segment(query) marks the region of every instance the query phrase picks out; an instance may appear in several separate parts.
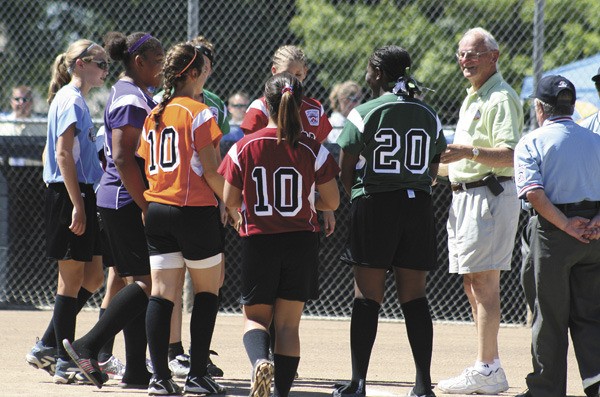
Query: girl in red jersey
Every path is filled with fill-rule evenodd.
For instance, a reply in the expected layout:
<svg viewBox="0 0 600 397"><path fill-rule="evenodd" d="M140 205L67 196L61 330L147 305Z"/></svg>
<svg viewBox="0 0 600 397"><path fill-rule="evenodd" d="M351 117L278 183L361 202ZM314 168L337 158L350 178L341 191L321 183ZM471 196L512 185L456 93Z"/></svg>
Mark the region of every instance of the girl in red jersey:
<svg viewBox="0 0 600 397"><path fill-rule="evenodd" d="M321 103L317 100L303 95L299 106L301 127L301 132L307 136L323 143L331 131L332 127ZM273 56L271 70L272 74L287 72L295 76L302 85L308 73L307 58L303 50L296 46L286 45L277 49ZM269 112L265 96L253 101L250 105L240 127L245 134L253 133L267 126L269 119ZM326 236L330 236L335 231L335 218L332 211L323 211L323 220Z"/></svg>
<svg viewBox="0 0 600 397"><path fill-rule="evenodd" d="M209 107L195 100L201 89L201 75L204 64L203 56L192 44L176 44L167 54L163 69L164 81L164 94L161 102L149 115L145 122L138 153L145 159L145 170L150 186L144 195L149 204L145 222L145 228L150 256L152 291L147 310L146 324L150 354L154 371L148 390L149 395L169 395L182 393L180 387L172 380L168 362L170 320L176 295L181 293L178 284L187 266L194 288L194 304L191 320L191 365L185 384L185 392L189 394L221 394L226 391L206 373L208 353L217 314L223 247L219 226L220 218L216 196L222 197L224 179L217 171L218 162L216 153L222 134Z"/></svg>
<svg viewBox="0 0 600 397"><path fill-rule="evenodd" d="M241 139L230 149L219 169L226 178L224 196L227 207L241 207L243 222L239 233L243 237L242 290L241 301L245 318L244 344L253 367L251 397L269 397L273 372L276 367L275 396L287 397L299 363L300 347L298 328L305 302L312 297L318 264L319 226L316 217L316 209L334 211L339 206L339 193L335 177L340 169L328 151L316 141L303 135L299 111L302 98L302 86L298 79L286 72L270 77L265 86L265 96L269 114L269 121L267 127ZM269 361L269 324L274 321L277 335L274 352L274 362Z"/></svg>

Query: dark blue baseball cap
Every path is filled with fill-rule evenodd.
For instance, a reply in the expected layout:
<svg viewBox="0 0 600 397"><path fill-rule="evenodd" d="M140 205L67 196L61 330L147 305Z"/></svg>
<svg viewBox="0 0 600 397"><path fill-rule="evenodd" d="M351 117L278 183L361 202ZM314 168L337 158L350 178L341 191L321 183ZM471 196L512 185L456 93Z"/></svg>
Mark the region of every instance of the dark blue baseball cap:
<svg viewBox="0 0 600 397"><path fill-rule="evenodd" d="M600 69L599 67L597 74L594 76L592 78L593 81L598 83L599 81L600 83Z"/></svg>
<svg viewBox="0 0 600 397"><path fill-rule="evenodd" d="M530 98L536 98L550 105L558 105L558 95L564 91L567 91L571 93L571 100L565 103L561 100L561 104L568 104L574 105L576 98L576 90L574 85L569 80L562 76L558 75L551 75L544 77L539 81L534 94L531 95Z"/></svg>

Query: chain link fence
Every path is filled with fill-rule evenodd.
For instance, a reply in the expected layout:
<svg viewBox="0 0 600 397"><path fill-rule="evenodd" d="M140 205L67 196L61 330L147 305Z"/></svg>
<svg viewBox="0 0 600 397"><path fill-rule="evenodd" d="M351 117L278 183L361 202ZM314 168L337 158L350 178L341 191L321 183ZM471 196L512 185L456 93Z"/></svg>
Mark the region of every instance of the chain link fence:
<svg viewBox="0 0 600 397"><path fill-rule="evenodd" d="M600 54L599 2L595 0L564 1L560 0L452 0L441 2L426 0L222 0L218 1L154 0L119 2L104 0L0 0L3 12L0 19L0 109L10 114L11 87L24 84L32 87L34 92L34 113L42 117L46 110L45 97L53 59L77 38L88 38L101 43L104 33L113 30L126 32L148 31L161 40L165 48L198 34L205 36L216 45L216 64L206 87L225 99L236 91L247 91L252 98L260 96L264 81L269 76L272 53L283 44L301 45L309 59L309 73L305 83L307 94L321 100L329 113L328 94L334 84L351 79L362 85L368 56L376 48L386 44L398 44L408 49L413 59L412 74L428 88L424 99L436 109L445 125L454 126L468 83L461 75L454 58L458 40L469 27L482 26L493 33L500 45L500 70L506 80L519 92L526 76ZM39 161L44 142L40 137L0 136L0 303L48 307L53 304L56 282L56 266L44 258L43 185ZM307 305L306 314L318 316L349 316L353 294L351 270L338 261L348 228L348 203L346 197L337 213L337 231L331 238L323 238L321 257L320 299ZM438 235L439 269L430 275L429 292L433 315L437 320L470 321L470 311L459 276L447 274L447 257L445 223L451 196L448 187L440 184L434 190ZM520 256L520 234L516 239L512 271L502 274L503 323L523 323L527 314L519 282ZM232 230L227 231L227 277L223 288L222 312L238 312L239 242ZM111 67L106 88L91 91L88 101L95 117L101 118L109 87L118 77L121 68L116 64ZM390 276L383 313L386 318L402 318ZM583 73L574 82L577 87L588 83L592 74ZM90 305L98 306L102 295L98 294ZM533 60L534 46L541 56ZM520 232L527 221L522 218Z"/></svg>

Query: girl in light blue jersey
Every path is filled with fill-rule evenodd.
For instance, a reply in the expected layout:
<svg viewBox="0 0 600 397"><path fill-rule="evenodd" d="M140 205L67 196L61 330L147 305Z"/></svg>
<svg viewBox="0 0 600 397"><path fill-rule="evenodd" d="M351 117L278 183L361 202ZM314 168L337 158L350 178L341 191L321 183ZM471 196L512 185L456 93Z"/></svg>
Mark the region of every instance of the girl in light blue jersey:
<svg viewBox="0 0 600 397"><path fill-rule="evenodd" d="M27 356L28 363L51 372L55 383L71 383L74 379L75 368L62 346L62 339L74 337L76 314L95 290L102 286L103 274L97 235L96 201L93 186L100 179L102 172L94 142L96 133L85 98L89 91L104 84L108 68L107 55L101 46L89 40L82 39L71 44L65 53L59 55L54 62L48 97L49 107L47 137L43 175L47 188L45 196L47 252L49 258L58 261L58 286L52 323L43 337ZM55 354L56 358L55 372L52 365Z"/></svg>

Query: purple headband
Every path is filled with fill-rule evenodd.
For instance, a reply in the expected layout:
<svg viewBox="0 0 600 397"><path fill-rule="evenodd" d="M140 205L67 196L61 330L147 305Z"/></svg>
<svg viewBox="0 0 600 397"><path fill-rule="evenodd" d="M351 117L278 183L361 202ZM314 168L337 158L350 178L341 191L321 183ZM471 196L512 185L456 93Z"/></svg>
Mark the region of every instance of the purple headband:
<svg viewBox="0 0 600 397"><path fill-rule="evenodd" d="M153 36L150 34L146 34L141 37L128 49L128 53L131 54L132 54L143 44Z"/></svg>

